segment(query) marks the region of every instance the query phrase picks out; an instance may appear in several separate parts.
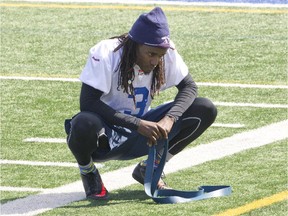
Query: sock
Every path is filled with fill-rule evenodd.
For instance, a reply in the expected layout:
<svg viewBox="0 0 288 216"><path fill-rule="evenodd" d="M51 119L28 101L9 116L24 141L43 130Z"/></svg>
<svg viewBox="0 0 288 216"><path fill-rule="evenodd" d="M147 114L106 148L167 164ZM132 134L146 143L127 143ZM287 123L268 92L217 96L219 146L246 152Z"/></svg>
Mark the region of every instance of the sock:
<svg viewBox="0 0 288 216"><path fill-rule="evenodd" d="M154 169L156 169L160 163L162 155L163 154L161 154L158 152L157 151L156 158L154 161Z"/></svg>
<svg viewBox="0 0 288 216"><path fill-rule="evenodd" d="M83 165L78 165L80 170L80 173L84 175L88 175L86 174L93 172L91 173L96 173L97 169L92 159L91 159L89 164L82 166Z"/></svg>
<svg viewBox="0 0 288 216"><path fill-rule="evenodd" d="M157 152L156 159L154 161L154 169L158 169L157 168L160 162L161 158L161 154ZM143 160L141 163L141 166L146 166L147 164L147 160Z"/></svg>
<svg viewBox="0 0 288 216"><path fill-rule="evenodd" d="M160 162L164 149L162 149L158 151L157 154L159 161ZM166 162L167 162L175 155L172 155L168 150L166 157Z"/></svg>
<svg viewBox="0 0 288 216"><path fill-rule="evenodd" d="M170 154L172 153L167 152L166 161L167 162L175 155Z"/></svg>

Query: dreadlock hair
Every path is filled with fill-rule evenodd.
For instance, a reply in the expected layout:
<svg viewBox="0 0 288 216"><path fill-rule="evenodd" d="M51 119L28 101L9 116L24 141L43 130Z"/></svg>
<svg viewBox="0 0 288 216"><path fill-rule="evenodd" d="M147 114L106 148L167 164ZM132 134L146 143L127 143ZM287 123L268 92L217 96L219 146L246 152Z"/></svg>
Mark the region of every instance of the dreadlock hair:
<svg viewBox="0 0 288 216"><path fill-rule="evenodd" d="M128 37L128 32L119 36L113 37L109 39L118 38L120 44L114 49L114 53L123 47L122 56L116 71L119 71L118 80L118 85L117 89L123 88L123 91L133 96L134 104L136 103L135 100L134 88L132 83L135 77L134 67L137 59L136 53L136 49L139 44L135 42ZM152 82L150 92L151 97L153 100L155 93L159 94L160 87L165 83L164 62L164 57L162 57L157 66L153 70Z"/></svg>

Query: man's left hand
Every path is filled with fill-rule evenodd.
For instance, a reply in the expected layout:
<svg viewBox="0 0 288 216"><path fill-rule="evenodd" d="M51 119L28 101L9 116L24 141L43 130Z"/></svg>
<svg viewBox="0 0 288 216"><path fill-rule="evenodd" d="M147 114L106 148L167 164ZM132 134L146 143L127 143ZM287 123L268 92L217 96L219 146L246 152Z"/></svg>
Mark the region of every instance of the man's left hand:
<svg viewBox="0 0 288 216"><path fill-rule="evenodd" d="M162 137L166 139L168 139L168 135L170 132L172 128L174 123L174 118L172 117L167 116L163 117L158 123L158 127L159 126L163 129L159 130L162 132Z"/></svg>

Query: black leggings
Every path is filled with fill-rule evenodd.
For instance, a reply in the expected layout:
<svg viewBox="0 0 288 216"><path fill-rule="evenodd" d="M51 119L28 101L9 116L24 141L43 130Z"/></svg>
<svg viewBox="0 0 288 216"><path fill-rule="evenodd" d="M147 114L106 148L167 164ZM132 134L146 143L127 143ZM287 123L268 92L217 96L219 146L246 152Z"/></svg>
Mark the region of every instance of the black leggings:
<svg viewBox="0 0 288 216"><path fill-rule="evenodd" d="M104 144L100 142L108 142L108 140L103 140L101 135L104 128L109 128L97 114L86 112L81 112L72 119L71 124L70 132L67 138L68 145L71 151L80 165L85 165L89 163L92 157L94 161L121 160L133 159L148 154L147 138L134 131L129 135L127 140L118 148L114 148L109 152L99 148L99 144ZM217 110L213 103L209 99L203 98L196 98L194 102L178 120L174 125L169 135L169 153L174 155L180 152L189 144L200 136L214 121L217 115ZM158 122L161 118L163 118L172 105L172 103L171 103L160 106L160 107L148 112L142 119ZM102 141L99 141L99 137L101 137Z"/></svg>

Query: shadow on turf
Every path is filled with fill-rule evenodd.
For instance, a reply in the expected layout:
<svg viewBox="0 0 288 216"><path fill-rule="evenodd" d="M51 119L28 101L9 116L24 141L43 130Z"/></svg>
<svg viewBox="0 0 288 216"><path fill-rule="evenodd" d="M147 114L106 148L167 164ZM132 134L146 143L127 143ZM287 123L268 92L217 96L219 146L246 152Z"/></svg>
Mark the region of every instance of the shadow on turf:
<svg viewBox="0 0 288 216"><path fill-rule="evenodd" d="M82 205L79 203L80 205L77 204L76 206L67 206L61 208L77 208L86 207L84 208L91 207L100 206L111 205L122 204L127 202L131 203L132 202L140 202L145 201L151 199L145 194L144 190L117 190L117 192L110 192L109 194L109 198L106 200L96 200L88 199L84 200L85 202L86 203ZM83 199L82 201L79 202L83 202Z"/></svg>
<svg viewBox="0 0 288 216"><path fill-rule="evenodd" d="M110 200L128 201L143 201L149 199L150 199L146 194L144 190L126 190L122 189L124 190L117 190L117 193L110 193Z"/></svg>
<svg viewBox="0 0 288 216"><path fill-rule="evenodd" d="M136 203L143 202L147 203L146 201L150 199L145 193L144 190L126 190L118 190L114 192L109 192L109 199L105 200L96 200L86 199L80 200L75 202L76 204L65 206L61 206L57 208L62 209L66 209L87 208L92 208L98 206L105 206L121 204L126 203L131 203L135 202ZM24 210L15 208L16 209L4 209L4 212L0 213L13 214L25 214L29 212L36 211L43 208L51 208L51 202L52 202L61 196L63 200L66 197L71 197L71 195L74 197L79 197L79 198L83 197L83 193L78 192L76 193L68 193L54 194L56 193L50 194L40 194L36 195L38 200L43 200L42 206L31 204L36 202L35 201L27 205ZM29 202L29 201L34 195L21 198L17 201L25 200ZM9 203L9 201L14 201L14 199L4 199L1 203Z"/></svg>

